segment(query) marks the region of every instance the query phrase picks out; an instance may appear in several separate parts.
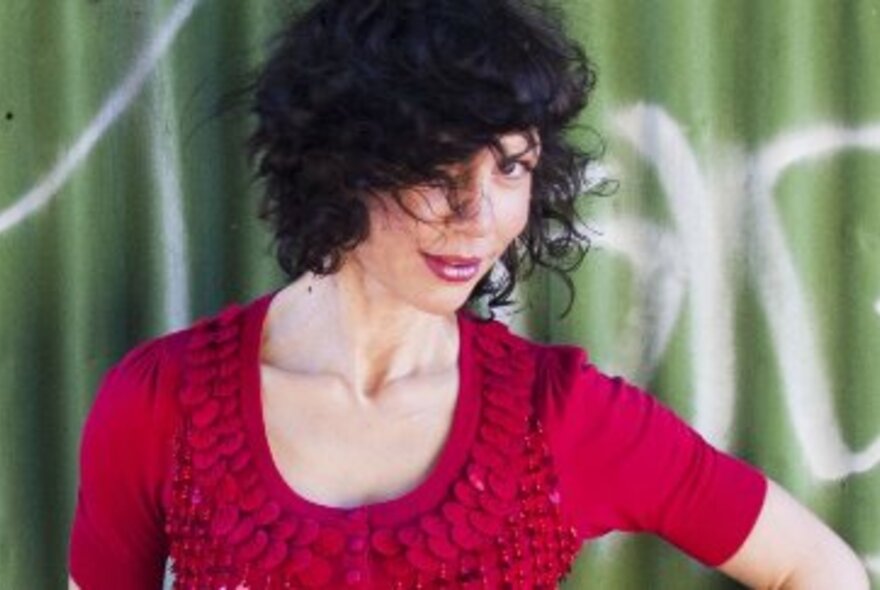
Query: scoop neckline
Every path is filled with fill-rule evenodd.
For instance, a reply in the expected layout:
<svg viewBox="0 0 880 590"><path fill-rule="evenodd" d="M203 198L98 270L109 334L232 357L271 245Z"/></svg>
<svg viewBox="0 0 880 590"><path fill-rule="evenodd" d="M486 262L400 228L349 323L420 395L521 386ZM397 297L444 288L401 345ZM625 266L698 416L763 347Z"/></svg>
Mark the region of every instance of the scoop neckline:
<svg viewBox="0 0 880 590"><path fill-rule="evenodd" d="M312 500L300 494L282 475L272 455L267 436L262 399L262 381L260 369L260 355L266 318L272 301L279 291L274 291L259 298L246 310L242 341L242 353L243 367L241 399L245 432L252 446L253 459L268 490L277 501L290 507L299 515L316 518L348 518L356 514L368 517L374 524L388 526L399 523L437 506L450 489L459 472L465 467L469 452L477 433L481 403L479 392L481 378L479 369L473 358L473 321L463 309L456 313L459 335L458 368L459 382L451 426L435 463L424 479L409 490L389 499L352 507L333 506Z"/></svg>

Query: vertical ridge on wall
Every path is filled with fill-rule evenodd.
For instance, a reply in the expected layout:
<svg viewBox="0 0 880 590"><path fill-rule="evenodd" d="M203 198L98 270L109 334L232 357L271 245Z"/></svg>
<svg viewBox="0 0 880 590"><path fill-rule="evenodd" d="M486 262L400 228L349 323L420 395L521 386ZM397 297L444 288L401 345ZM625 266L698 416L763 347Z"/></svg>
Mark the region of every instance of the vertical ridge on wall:
<svg viewBox="0 0 880 590"><path fill-rule="evenodd" d="M599 87L574 137L598 146L594 129L606 144L601 168L621 183L615 196L587 198L581 209L595 245L574 278L578 294L569 316L559 319L568 299L558 280L540 271L525 288L531 307L515 321L541 340L583 344L599 367L647 387L714 441L754 462L834 525L880 574L880 384L880 166L880 72L872 65L880 49L880 8L875 1L774 0L561 0L571 26L599 69ZM75 496L78 445L82 424L101 374L138 342L283 284L272 259L269 238L256 216L260 188L251 175L243 148L250 123L246 85L278 26L306 0L248 3L226 0L161 0L129 3L3 1L0 13L0 296L0 588L56 588L64 585L67 530ZM737 586L651 537L612 535L589 545L566 588L723 589Z"/></svg>

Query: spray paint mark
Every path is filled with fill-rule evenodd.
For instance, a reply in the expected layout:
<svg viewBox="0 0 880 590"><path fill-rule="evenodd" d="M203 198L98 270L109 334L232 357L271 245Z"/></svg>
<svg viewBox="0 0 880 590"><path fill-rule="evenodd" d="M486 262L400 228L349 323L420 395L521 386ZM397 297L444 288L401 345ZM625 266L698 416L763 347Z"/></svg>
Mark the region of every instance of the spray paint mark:
<svg viewBox="0 0 880 590"><path fill-rule="evenodd" d="M872 575L880 577L880 554L871 556L867 556L864 558L864 562L867 568Z"/></svg>
<svg viewBox="0 0 880 590"><path fill-rule="evenodd" d="M624 255L631 266L636 284L634 290L640 299L627 321L619 342L615 347L617 358L607 368L611 373L632 374L637 382L645 382L655 373L671 337L686 295L687 270L680 255L682 247L675 233L653 222L626 215L618 215L611 219L598 219L595 223L604 230L594 241L595 246Z"/></svg>
<svg viewBox="0 0 880 590"><path fill-rule="evenodd" d="M722 225L724 219L716 199L719 194L713 190L680 126L662 108L648 105L637 105L619 113L614 119L617 130L645 159L653 164L668 200L684 260L692 315L691 346L693 350L695 400L694 425L706 438L721 447L728 447L736 399L732 290L730 275L726 270L728 258Z"/></svg>
<svg viewBox="0 0 880 590"><path fill-rule="evenodd" d="M821 479L833 480L870 470L880 463L880 436L860 452L852 452L843 439L833 404L833 390L821 354L815 319L796 269L775 204L775 192L778 181L792 167L815 159L829 157L845 149L880 150L880 124L856 129L827 125L784 135L754 155L748 169L752 183L749 191L750 219L755 229L753 250L750 256L760 297L766 313L784 384L785 399L798 441L805 452L805 457L813 473Z"/></svg>
<svg viewBox="0 0 880 590"><path fill-rule="evenodd" d="M880 124L852 130L827 124L782 136L751 156L731 147L717 150L719 155L702 169L677 122L658 106L639 105L622 111L613 118L620 133L655 169L669 202L675 226L662 238L678 250L634 248L631 233L647 229L630 219L613 218L607 244L624 254L641 276L651 276L645 253L659 260L654 265L676 268L674 258L684 253L683 269L692 311L696 411L693 423L708 439L723 447L734 418L735 392L734 344L732 318L732 288L726 266L730 254L726 244L743 242L729 237L739 230L738 219L745 218L755 237L747 242L751 274L747 279L755 281L770 327L781 370L785 400L798 440L812 473L819 479L833 480L873 469L880 463L880 436L862 450L854 453L844 442L833 405L833 391L820 351L815 318L793 260L773 199L778 181L791 167L847 149L880 150ZM667 291L661 296L668 299L653 306L662 314L675 314L654 322L669 327L679 314L678 295ZM874 308L880 315L880 300Z"/></svg>
<svg viewBox="0 0 880 590"><path fill-rule="evenodd" d="M165 54L184 25L189 19L200 0L182 0L173 9L153 39L149 42L119 86L111 93L98 112L69 150L62 155L52 168L35 186L13 201L13 205L0 212L0 234L4 233L47 205L90 153L110 127L129 107L140 91L159 60Z"/></svg>
<svg viewBox="0 0 880 590"><path fill-rule="evenodd" d="M187 242L179 164L181 160L178 137L179 127L177 119L177 110L169 76L160 69L152 86L151 98L156 111L150 121L150 139L152 170L158 187L159 201L159 218L156 224L163 230L158 234L161 245L161 267L164 278L163 306L166 331L180 329L190 322L190 303Z"/></svg>

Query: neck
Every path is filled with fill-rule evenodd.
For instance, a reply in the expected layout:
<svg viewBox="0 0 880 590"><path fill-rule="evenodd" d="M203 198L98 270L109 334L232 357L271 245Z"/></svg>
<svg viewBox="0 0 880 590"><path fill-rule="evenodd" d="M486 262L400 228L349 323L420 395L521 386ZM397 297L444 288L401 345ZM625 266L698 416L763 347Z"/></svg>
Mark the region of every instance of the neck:
<svg viewBox="0 0 880 590"><path fill-rule="evenodd" d="M420 310L397 299L375 281L361 273L356 265L347 264L336 274L324 277L307 274L285 288L273 300L265 322L262 355L263 362L285 371L315 375L331 375L340 379L355 396L363 401L376 397L391 383L402 378L446 370L456 362L458 351L457 321L454 315L440 316Z"/></svg>

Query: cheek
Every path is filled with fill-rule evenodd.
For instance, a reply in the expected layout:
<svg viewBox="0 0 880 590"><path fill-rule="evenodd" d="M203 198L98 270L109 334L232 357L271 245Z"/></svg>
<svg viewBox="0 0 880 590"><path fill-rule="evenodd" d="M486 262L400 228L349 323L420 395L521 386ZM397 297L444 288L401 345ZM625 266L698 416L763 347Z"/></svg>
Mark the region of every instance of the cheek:
<svg viewBox="0 0 880 590"><path fill-rule="evenodd" d="M371 266L389 269L405 265L409 254L418 249L422 240L420 224L408 214L393 203L386 207L377 207L371 211L370 222L370 235L358 248L364 258L370 262Z"/></svg>
<svg viewBox="0 0 880 590"><path fill-rule="evenodd" d="M520 235L523 231L528 223L531 198L527 195L513 197L501 205L496 210L498 213L498 224L500 237L506 241L511 241Z"/></svg>
<svg viewBox="0 0 880 590"><path fill-rule="evenodd" d="M415 226L414 221L390 196L386 200L373 203L369 208L370 222L370 233L368 240L380 243L400 241L413 233Z"/></svg>

